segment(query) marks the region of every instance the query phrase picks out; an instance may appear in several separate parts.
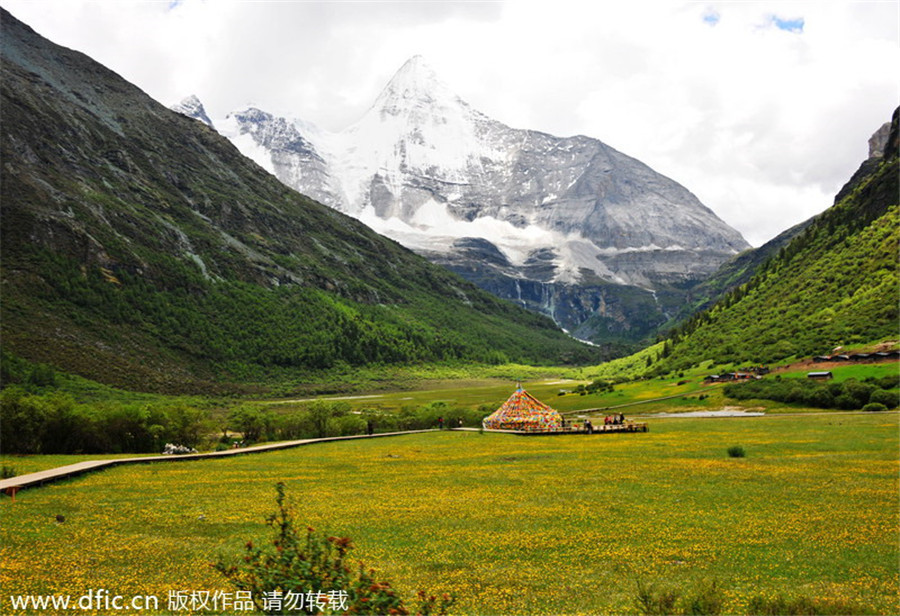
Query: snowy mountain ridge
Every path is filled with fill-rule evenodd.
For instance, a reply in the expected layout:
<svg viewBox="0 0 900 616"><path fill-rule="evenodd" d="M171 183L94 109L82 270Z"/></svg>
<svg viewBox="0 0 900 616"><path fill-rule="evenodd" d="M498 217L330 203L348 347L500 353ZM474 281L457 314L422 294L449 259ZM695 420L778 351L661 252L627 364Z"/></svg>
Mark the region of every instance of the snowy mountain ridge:
<svg viewBox="0 0 900 616"><path fill-rule="evenodd" d="M199 98L195 95L190 95L178 103L172 106L171 109L182 114L199 120L211 128L215 128Z"/></svg>
<svg viewBox="0 0 900 616"><path fill-rule="evenodd" d="M657 292L710 275L721 263L750 246L684 187L596 139L583 136L560 138L541 132L511 128L475 110L448 88L418 55L405 63L380 93L371 108L356 123L337 133L324 132L303 121L291 121L254 109L235 112L214 123L236 146L288 185L365 222L375 230L501 295L552 315L562 326L575 331L591 315L607 316L608 302L598 301L595 290L582 294L587 287L624 285L648 295L658 306L660 323L668 310L659 304ZM577 317L559 314L559 294L577 296ZM539 284L541 298L522 299L519 291L530 282ZM624 313L613 319L622 324L630 318Z"/></svg>

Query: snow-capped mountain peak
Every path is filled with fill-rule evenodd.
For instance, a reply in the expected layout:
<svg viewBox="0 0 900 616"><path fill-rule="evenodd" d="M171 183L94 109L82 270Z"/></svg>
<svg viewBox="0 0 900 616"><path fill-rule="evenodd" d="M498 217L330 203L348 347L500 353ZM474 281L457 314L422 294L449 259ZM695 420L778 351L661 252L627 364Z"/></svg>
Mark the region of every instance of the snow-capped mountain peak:
<svg viewBox="0 0 900 616"><path fill-rule="evenodd" d="M421 55L416 55L408 60L395 74L376 99L371 110L379 114L396 115L435 108L444 109L454 106L467 106L437 75Z"/></svg>
<svg viewBox="0 0 900 616"><path fill-rule="evenodd" d="M327 136L318 143L340 178L346 211L357 216L370 207L375 217L382 219L398 218L405 223L412 223L416 213L428 200L406 195L413 200L405 204L401 194L407 178L412 175L426 182L436 181L446 185L465 185L473 175L478 175L485 160L506 159L506 153L490 136L490 120L473 109L442 82L421 56L415 56L405 63L382 91L369 111L357 122L340 133ZM454 201L453 193L437 201Z"/></svg>
<svg viewBox="0 0 900 616"><path fill-rule="evenodd" d="M235 113L216 125L243 151L291 187L358 218L376 230L453 269L501 296L536 305L575 332L590 314L609 315L626 300L594 297L603 284L631 286L628 302L639 296L656 305L656 292L711 274L721 264L749 244L681 185L598 140L583 136L562 138L535 131L513 129L473 109L445 84L420 56L413 57L401 67L377 97L371 108L355 123L337 134L313 129L300 120L290 121L254 110ZM561 312L558 292L574 297L569 316Z"/></svg>

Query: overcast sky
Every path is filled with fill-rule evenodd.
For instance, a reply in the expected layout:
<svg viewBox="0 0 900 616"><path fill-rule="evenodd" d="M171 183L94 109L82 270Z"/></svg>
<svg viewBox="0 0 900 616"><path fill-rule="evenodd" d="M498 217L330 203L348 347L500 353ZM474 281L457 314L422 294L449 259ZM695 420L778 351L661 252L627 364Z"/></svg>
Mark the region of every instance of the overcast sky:
<svg viewBox="0 0 900 616"><path fill-rule="evenodd" d="M601 140L683 184L755 246L832 205L833 196L868 155L867 140L900 103L900 0L849 2L688 2L637 0L589 1L552 0L492 2L408 1L172 0L139 2L122 0L0 0L8 11L54 42L85 52L168 106L191 94L198 95L213 118L253 105L275 114L304 119L334 132L360 118L395 71L410 57L420 53L448 86L476 109L511 126L539 130L560 136L587 135Z"/></svg>

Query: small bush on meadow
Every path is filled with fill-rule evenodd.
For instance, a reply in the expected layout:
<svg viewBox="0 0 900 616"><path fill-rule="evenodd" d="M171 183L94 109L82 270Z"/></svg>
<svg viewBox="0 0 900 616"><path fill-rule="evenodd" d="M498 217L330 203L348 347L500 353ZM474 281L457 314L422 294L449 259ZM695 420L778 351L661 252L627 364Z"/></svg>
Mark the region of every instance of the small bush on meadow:
<svg viewBox="0 0 900 616"><path fill-rule="evenodd" d="M229 580L239 591L248 592L255 607L265 614L282 614L286 600L298 603L290 609L305 614L410 614L410 609L387 581L378 581L375 570L366 568L361 562L358 567L350 567L347 554L354 548L351 539L317 535L309 526L304 532L296 528L292 509L285 503L284 483L276 484L278 511L267 517L266 524L275 530L271 550L255 547L251 540L246 543L243 557L236 566L221 559L211 565ZM446 594L439 598L421 591L417 594L418 604L414 609L415 614L445 614L455 600ZM308 597L317 597L313 602Z"/></svg>
<svg viewBox="0 0 900 616"><path fill-rule="evenodd" d="M888 411L887 407L883 404L879 403L868 403L861 409L864 411L871 412L875 412Z"/></svg>
<svg viewBox="0 0 900 616"><path fill-rule="evenodd" d="M637 586L637 592L634 603L640 613L646 616L671 616L675 615L696 616L715 616L722 613L724 603L723 592L715 580L702 582L695 588L685 594L672 588L657 588L654 584L646 585L638 579Z"/></svg>
<svg viewBox="0 0 900 616"><path fill-rule="evenodd" d="M724 604L723 593L717 582L714 580L710 582L703 582L695 589L693 593L686 596L684 602L684 613L694 616L711 615L717 615L722 613Z"/></svg>
<svg viewBox="0 0 900 616"><path fill-rule="evenodd" d="M646 585L638 579L637 584L637 592L634 603L640 613L646 616L667 616L675 613L675 606L679 598L679 593L672 589L658 589L654 584Z"/></svg>
<svg viewBox="0 0 900 616"><path fill-rule="evenodd" d="M17 476L18 474L17 470L13 466L3 465L0 471L0 479L7 479L12 478Z"/></svg>
<svg viewBox="0 0 900 616"><path fill-rule="evenodd" d="M746 456L746 450L741 446L732 446L727 449L727 453L729 457L736 458L742 458Z"/></svg>

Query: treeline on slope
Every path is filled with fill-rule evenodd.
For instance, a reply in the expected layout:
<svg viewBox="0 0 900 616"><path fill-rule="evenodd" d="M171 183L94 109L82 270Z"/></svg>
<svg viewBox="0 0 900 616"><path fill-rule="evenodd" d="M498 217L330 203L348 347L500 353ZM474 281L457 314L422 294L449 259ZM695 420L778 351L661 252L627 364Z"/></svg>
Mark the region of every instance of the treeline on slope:
<svg viewBox="0 0 900 616"><path fill-rule="evenodd" d="M477 427L492 408L469 409L452 407L441 401L418 407L405 407L399 412L386 412L376 408L364 408L354 412L348 403L323 400L286 405L270 405L196 397L173 398L157 396L142 400L121 400L113 399L80 401L59 382L65 378L48 365L33 363L4 351L0 357L0 440L5 454L70 454L161 453L166 443L204 450L219 449L262 442L386 432L460 426Z"/></svg>
<svg viewBox="0 0 900 616"><path fill-rule="evenodd" d="M683 369L710 359L719 364L748 362L767 363L790 357L821 353L839 345L870 342L895 336L898 320L897 298L900 293L897 265L897 253L900 240L900 216L898 212L898 161L896 157L881 163L872 173L857 184L842 201L822 214L801 234L762 265L751 281L733 290L711 308L695 315L670 332L668 342L650 370L651 374Z"/></svg>
<svg viewBox="0 0 900 616"><path fill-rule="evenodd" d="M271 289L238 281L208 282L176 262L171 265L168 288L161 288L149 278L120 271L113 282L98 268L82 269L78 263L66 256L44 252L33 256L44 283L33 291L38 299L86 327L136 326L170 348L197 355L232 374L253 376L257 368L286 368L326 370L343 363L350 366L377 363L394 363L464 361L498 364L515 359L534 363L588 361L591 357L590 348L573 346L537 318L530 330L526 323L505 321L502 310L493 315L474 311L460 314L459 307L432 294L410 292L406 305L376 305L357 302L314 288L287 285ZM523 319L520 312L509 317Z"/></svg>

